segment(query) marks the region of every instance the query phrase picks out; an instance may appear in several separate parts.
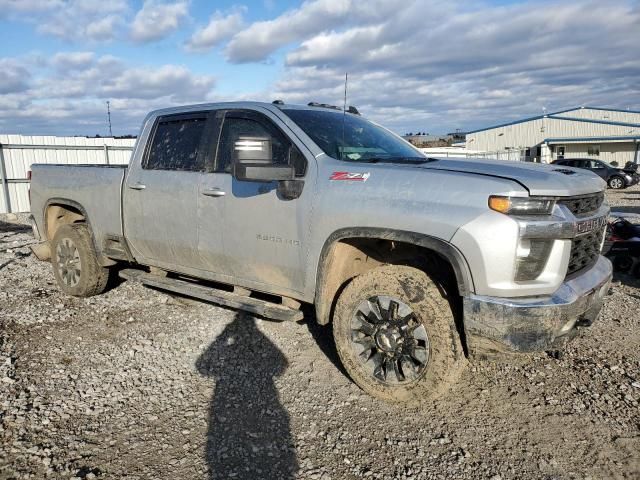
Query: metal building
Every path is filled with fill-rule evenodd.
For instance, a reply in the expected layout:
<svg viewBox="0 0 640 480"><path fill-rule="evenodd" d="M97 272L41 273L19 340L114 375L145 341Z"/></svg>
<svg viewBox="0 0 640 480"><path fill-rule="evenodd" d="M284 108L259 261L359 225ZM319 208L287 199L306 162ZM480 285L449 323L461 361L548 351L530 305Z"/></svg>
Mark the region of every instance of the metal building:
<svg viewBox="0 0 640 480"><path fill-rule="evenodd" d="M580 107L523 119L469 132L466 136L466 147L478 151L490 152L511 151L518 152L519 159L547 163L559 158L597 158L609 162L617 162L621 167L630 161L640 164L640 111L631 111L590 107Z"/></svg>
<svg viewBox="0 0 640 480"><path fill-rule="evenodd" d="M0 213L21 212L26 212L30 210L28 195L28 184L27 173L33 163L66 164L127 164L136 139L69 137L41 136L6 135L0 135Z"/></svg>

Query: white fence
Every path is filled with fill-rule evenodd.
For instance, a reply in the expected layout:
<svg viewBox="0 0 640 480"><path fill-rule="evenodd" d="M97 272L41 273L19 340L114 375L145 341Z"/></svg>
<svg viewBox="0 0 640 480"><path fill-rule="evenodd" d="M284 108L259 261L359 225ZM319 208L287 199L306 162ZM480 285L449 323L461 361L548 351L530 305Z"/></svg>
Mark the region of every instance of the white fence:
<svg viewBox="0 0 640 480"><path fill-rule="evenodd" d="M33 163L60 164L127 164L136 139L36 136L8 135L0 135L0 213L26 212L30 210L28 195L28 183L27 174Z"/></svg>
<svg viewBox="0 0 640 480"><path fill-rule="evenodd" d="M482 158L503 160L516 161L531 161L531 158L524 155L522 151L518 150L508 150L487 152L470 150L466 150L465 148L451 147L434 147L430 148L423 148L419 149L424 153L436 157L467 158Z"/></svg>

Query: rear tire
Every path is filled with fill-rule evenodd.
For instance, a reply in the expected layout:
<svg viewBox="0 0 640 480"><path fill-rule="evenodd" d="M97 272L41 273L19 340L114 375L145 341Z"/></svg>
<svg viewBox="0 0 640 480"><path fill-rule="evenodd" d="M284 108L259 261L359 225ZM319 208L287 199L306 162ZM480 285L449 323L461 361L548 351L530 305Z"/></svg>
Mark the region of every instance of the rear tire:
<svg viewBox="0 0 640 480"><path fill-rule="evenodd" d="M109 276L109 269L102 266L98 263L97 256L89 229L85 224L67 224L59 227L54 236L51 247L52 256L51 260L55 277L61 291L69 295L81 297L88 297L101 293L106 289Z"/></svg>
<svg viewBox="0 0 640 480"><path fill-rule="evenodd" d="M618 176L612 176L608 181L608 186L613 189L623 189L625 186L625 181L622 177Z"/></svg>
<svg viewBox="0 0 640 480"><path fill-rule="evenodd" d="M356 384L366 392L375 397L390 402L417 402L438 397L446 391L458 378L466 365L466 361L450 305L436 285L425 273L415 268L396 265L380 267L356 277L343 291L337 301L333 322L334 339L339 356L346 370Z"/></svg>

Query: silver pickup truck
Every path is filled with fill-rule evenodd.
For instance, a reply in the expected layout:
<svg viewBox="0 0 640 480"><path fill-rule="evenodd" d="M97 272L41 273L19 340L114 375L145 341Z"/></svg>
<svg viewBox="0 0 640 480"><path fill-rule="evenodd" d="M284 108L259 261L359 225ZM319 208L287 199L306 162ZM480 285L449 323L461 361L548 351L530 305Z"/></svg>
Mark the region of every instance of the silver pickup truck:
<svg viewBox="0 0 640 480"><path fill-rule="evenodd" d="M41 242L34 250L40 259L50 260L61 290L71 295L88 296L104 292L110 271L130 280L280 320L301 321L303 304L314 304L316 323L331 324L338 354L351 378L368 393L388 401L413 401L436 396L457 378L470 357L541 350L556 350L580 328L596 319L611 278L611 263L600 255L608 210L604 198L604 181L588 171L564 167L475 159L458 160L428 157L391 132L361 117L355 108L344 111L313 103L302 107L279 102L206 104L154 111L146 117L128 167L33 165L31 194L34 231Z"/></svg>

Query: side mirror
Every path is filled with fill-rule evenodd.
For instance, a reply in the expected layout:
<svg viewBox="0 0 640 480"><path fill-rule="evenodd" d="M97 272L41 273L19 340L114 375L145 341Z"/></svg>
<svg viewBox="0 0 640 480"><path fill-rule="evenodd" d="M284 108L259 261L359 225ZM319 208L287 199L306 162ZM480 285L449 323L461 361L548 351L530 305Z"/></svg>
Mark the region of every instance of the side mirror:
<svg viewBox="0 0 640 480"><path fill-rule="evenodd" d="M238 180L245 181L264 182L293 180L295 177L294 167L289 165L266 165L263 163L258 163L254 164L250 163L237 162L234 166L233 176Z"/></svg>
<svg viewBox="0 0 640 480"><path fill-rule="evenodd" d="M616 161L612 161L611 164L612 166L617 167L619 166L618 162Z"/></svg>

